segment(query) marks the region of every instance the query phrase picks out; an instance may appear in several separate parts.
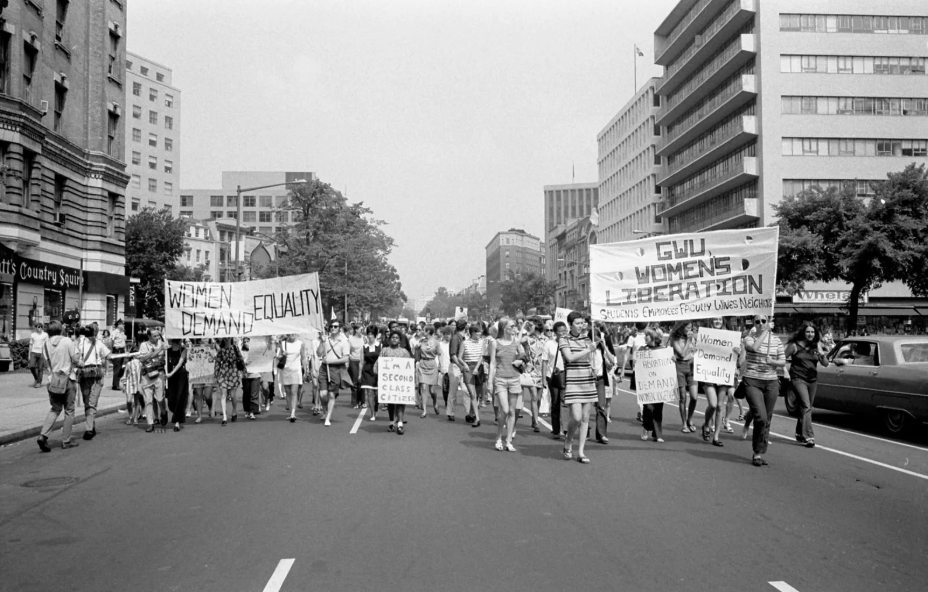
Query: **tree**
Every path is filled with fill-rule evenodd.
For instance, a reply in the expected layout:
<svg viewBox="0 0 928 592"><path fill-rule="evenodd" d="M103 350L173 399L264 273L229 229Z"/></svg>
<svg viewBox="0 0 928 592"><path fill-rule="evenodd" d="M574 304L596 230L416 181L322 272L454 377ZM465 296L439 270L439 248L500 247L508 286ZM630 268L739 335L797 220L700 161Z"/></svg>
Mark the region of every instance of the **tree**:
<svg viewBox="0 0 928 592"><path fill-rule="evenodd" d="M917 166L913 164L900 173L890 173L887 180L874 185L875 197L868 200L858 198L851 187L822 189L814 187L775 206L780 232L778 259L778 287L791 294L801 289L807 281L826 281L842 280L851 286L848 302L849 326L856 327L860 296L886 282L901 280L917 295L928 294L928 249L926 245L928 221L928 181L924 165Z"/></svg>
<svg viewBox="0 0 928 592"><path fill-rule="evenodd" d="M147 206L127 220L125 247L127 276L140 279L137 303L138 315L163 320L164 314L164 281L168 273L174 269L178 260L185 251L184 242L186 223L180 219L173 219L170 212L165 209L157 210Z"/></svg>
<svg viewBox="0 0 928 592"><path fill-rule="evenodd" d="M397 271L387 260L395 242L381 229L385 222L371 218L372 211L361 203L349 204L345 198L328 184L315 180L298 186L291 191L289 204L283 208L294 212L294 224L283 228L277 237L280 248L279 272L282 276L314 272L319 272L323 306L327 309L343 310L346 293L349 311L373 313L383 312L405 299ZM277 270L262 269L263 277Z"/></svg>
<svg viewBox="0 0 928 592"><path fill-rule="evenodd" d="M166 279L174 281L201 282L209 282L213 280L208 273L209 268L206 264L202 264L192 267L177 263L166 275Z"/></svg>
<svg viewBox="0 0 928 592"><path fill-rule="evenodd" d="M533 273L529 273L519 278L506 280L500 283L501 310L507 314L514 315L520 311L524 312L531 308L548 307L553 300L556 288L556 283L547 281L544 276Z"/></svg>

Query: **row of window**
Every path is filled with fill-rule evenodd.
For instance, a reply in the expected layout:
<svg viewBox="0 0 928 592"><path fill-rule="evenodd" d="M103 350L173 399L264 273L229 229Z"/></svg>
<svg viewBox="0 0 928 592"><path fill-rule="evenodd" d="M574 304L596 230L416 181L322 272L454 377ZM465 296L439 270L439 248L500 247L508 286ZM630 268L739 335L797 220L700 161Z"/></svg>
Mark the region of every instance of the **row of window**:
<svg viewBox="0 0 928 592"><path fill-rule="evenodd" d="M685 232L703 229L731 218L743 211L743 200L757 198L757 181L752 181L734 189L727 191L677 215L669 218L668 223L670 233Z"/></svg>
<svg viewBox="0 0 928 592"><path fill-rule="evenodd" d="M928 98L890 98L856 97L798 96L782 96L781 101L781 113L786 114L852 115L913 116L928 116Z"/></svg>
<svg viewBox="0 0 928 592"><path fill-rule="evenodd" d="M278 223L283 223L296 222L297 218L298 212L294 212L292 217L288 211L278 211L274 212L266 211L257 212L251 211L244 211L242 214L242 223L270 223L274 221ZM224 212L220 210L214 210L210 212L210 219L215 219L226 218L237 219L237 210L229 210Z"/></svg>
<svg viewBox="0 0 928 592"><path fill-rule="evenodd" d="M781 73L816 73L839 74L891 74L895 75L926 74L926 58L922 57L837 56L817 55L780 55Z"/></svg>
<svg viewBox="0 0 928 592"><path fill-rule="evenodd" d="M132 95L142 97L142 84L138 82L133 82ZM164 106L168 108L173 108L174 104L174 100L173 95L165 93L164 98ZM150 102L157 102L159 93L158 89L153 88L149 88L149 98Z"/></svg>
<svg viewBox="0 0 928 592"><path fill-rule="evenodd" d="M732 17L742 9L742 5L741 0L730 0L726 7L714 17L712 21L696 34L692 43L665 68L664 77L665 80L669 79L678 71L710 40L727 24L731 21Z"/></svg>
<svg viewBox="0 0 928 592"><path fill-rule="evenodd" d="M134 142L141 143L142 139L141 130L137 128L132 128L132 141ZM158 135L153 133L149 133L148 143L150 147L158 148ZM169 152L173 151L173 138L164 138L164 150Z"/></svg>
<svg viewBox="0 0 928 592"><path fill-rule="evenodd" d="M157 126L159 116L158 112L151 110L149 112L149 123ZM133 112L132 114L133 118L141 120L142 115L142 110L141 106L133 105ZM173 117L165 115L164 118L164 125L165 129L172 130L173 128Z"/></svg>
<svg viewBox="0 0 928 592"><path fill-rule="evenodd" d="M668 157L667 164L671 170L682 166L727 139L743 130L743 116L754 113L754 104L752 103L728 117L713 128L702 134L679 151Z"/></svg>
<svg viewBox="0 0 928 592"><path fill-rule="evenodd" d="M742 50L741 35L737 35L727 44L710 56L702 67L688 77L684 83L667 97L665 104L669 110L687 98L690 94ZM754 60L752 59L750 65L740 72L744 74L753 73ZM753 31L753 22L743 29L740 33L749 33Z"/></svg>
<svg viewBox="0 0 928 592"><path fill-rule="evenodd" d="M702 169L682 182L671 187L669 195L671 205L675 205L691 197L710 185L740 169L744 158L749 157L754 157L756 153L756 141L747 145Z"/></svg>
<svg viewBox="0 0 928 592"><path fill-rule="evenodd" d="M141 152L133 151L131 158L131 164L136 165L141 165ZM148 162L150 170L158 170L158 158L155 156L149 156ZM173 173L173 161L165 159L164 161L164 172L169 174Z"/></svg>
<svg viewBox="0 0 928 592"><path fill-rule="evenodd" d="M148 187L148 191L152 193L157 193L158 189L158 180L153 178L147 178ZM141 185L141 176L133 174L130 181L130 187L136 189L140 189ZM164 182L163 187L164 195L169 197L173 196L173 182Z"/></svg>
<svg viewBox="0 0 928 592"><path fill-rule="evenodd" d="M837 179L783 179L783 197L793 197L803 191L808 190L816 186L826 190L832 187L839 188L849 187L853 189L858 197L865 197L875 195L873 184L881 181L879 180Z"/></svg>
<svg viewBox="0 0 928 592"><path fill-rule="evenodd" d="M742 69L719 84L717 88L678 118L672 124L667 126L665 137L667 142L671 142L675 138L689 129L736 94L744 90L745 86L742 75L753 73L753 60L749 70ZM752 99L751 104L755 104Z"/></svg>
<svg viewBox="0 0 928 592"><path fill-rule="evenodd" d="M139 70L142 76L149 76L149 68L145 66L140 66ZM159 82L164 82L165 77L163 73L156 72L156 80ZM134 65L132 61L127 59L126 62L126 69L131 71Z"/></svg>
<svg viewBox="0 0 928 592"><path fill-rule="evenodd" d="M243 198L243 207L248 208L258 207L259 202L261 208L274 208L274 196L257 196L245 195ZM237 207L237 195L224 196L220 195L212 195L210 198L210 208ZM289 196L276 196L276 207L282 207L289 204ZM193 207L193 195L181 196L182 202L182 207L188 207ZM184 203L189 204L185 206Z"/></svg>
<svg viewBox="0 0 928 592"><path fill-rule="evenodd" d="M782 138L782 155L787 156L871 156L904 157L923 157L928 156L928 140L908 139L865 139L843 138Z"/></svg>
<svg viewBox="0 0 928 592"><path fill-rule="evenodd" d="M821 33L864 33L887 34L926 34L926 18L919 16L887 16L851 15L794 14L780 14L780 31L816 32Z"/></svg>

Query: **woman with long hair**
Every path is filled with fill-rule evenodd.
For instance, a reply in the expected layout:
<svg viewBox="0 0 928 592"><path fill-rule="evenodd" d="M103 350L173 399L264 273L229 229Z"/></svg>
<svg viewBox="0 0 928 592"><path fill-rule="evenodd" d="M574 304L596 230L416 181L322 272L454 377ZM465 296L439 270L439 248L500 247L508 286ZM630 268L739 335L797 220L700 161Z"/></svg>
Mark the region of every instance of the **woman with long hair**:
<svg viewBox="0 0 928 592"><path fill-rule="evenodd" d="M434 327L427 324L424 328L416 348L418 387L421 399L421 418L427 417L427 395L431 396L433 410L438 416L437 400L441 382L441 375L439 371L440 342L435 335Z"/></svg>
<svg viewBox="0 0 928 592"><path fill-rule="evenodd" d="M538 426L539 407L544 385L542 374L542 359L544 351L545 340L543 335L544 329L544 323L538 322L526 321L523 326L524 334L522 346L526 356L527 362L522 378L523 400L529 402L532 420L531 427L535 433L541 432Z"/></svg>
<svg viewBox="0 0 928 592"><path fill-rule="evenodd" d="M173 432L180 432L181 424L185 423L188 389L188 372L186 368L187 352L179 339L171 339L166 355L167 405L172 414Z"/></svg>
<svg viewBox="0 0 928 592"><path fill-rule="evenodd" d="M755 330L743 339L746 352L746 361L743 381L745 385L745 397L750 408L750 413L753 417L752 463L755 467L769 464L763 457L767 450L769 431L775 405L779 392L777 369L786 366L784 346L770 329L767 315L756 315L754 319Z"/></svg>
<svg viewBox="0 0 928 592"><path fill-rule="evenodd" d="M506 315L499 319L496 339L490 342L489 348L490 362L489 378L493 388L498 409L496 450L513 452L517 451L511 442L515 425L517 400L523 391L519 380L524 354L521 345L516 338L518 330L516 322Z"/></svg>
<svg viewBox="0 0 928 592"><path fill-rule="evenodd" d="M682 433L696 432L697 428L692 421L698 399L698 387L693 375L693 358L695 350L695 336L694 325L692 321L686 320L676 324L671 332L670 341L673 348L678 382L679 399L678 403L681 420L683 424Z"/></svg>
<svg viewBox="0 0 928 592"><path fill-rule="evenodd" d="M370 324L365 331L365 342L362 351L361 389L366 401L366 407L370 413L370 420L374 422L379 406L377 399L378 378L377 361L383 349L378 341L378 327Z"/></svg>
<svg viewBox="0 0 928 592"><path fill-rule="evenodd" d="M664 442L662 435L663 402L644 404L642 413L643 429L641 439L646 441L650 438L654 441L660 443ZM659 328L647 328L642 332L645 340L645 344L644 348L652 350L663 348L663 334Z"/></svg>
<svg viewBox="0 0 928 592"><path fill-rule="evenodd" d="M790 385L796 395L799 411L795 433L796 440L810 448L815 446L813 428L811 420L811 413L817 388L817 365L827 367L829 363L827 357L828 349L826 344L821 341L818 328L810 322L805 322L789 341L785 349L786 358L791 359L790 372Z"/></svg>
<svg viewBox="0 0 928 592"><path fill-rule="evenodd" d="M278 362L279 373L278 378L287 401L290 414L288 421L293 424L296 420L296 411L298 407L299 390L303 382L303 345L296 334L288 334L285 339L280 342L280 351L278 359L283 362L283 366Z"/></svg>
<svg viewBox="0 0 928 592"><path fill-rule="evenodd" d="M701 383L708 402L702 431L702 436L705 441L709 441L711 435L711 443L715 446L720 447L724 446L719 437L724 422L721 411L726 408L726 400L728 396L733 395L734 386L721 385L710 383ZM717 330L725 330L725 319L720 316L710 319L710 327ZM732 348L732 353L736 356L740 356L742 349L737 345ZM713 417L715 420L713 426Z"/></svg>
<svg viewBox="0 0 928 592"><path fill-rule="evenodd" d="M235 392L241 385L241 372L240 368L244 368L244 363L239 363L242 357L235 344L231 338L221 338L219 342L219 349L215 358L214 372L222 415L222 426L226 426L228 421L227 402L231 402L232 412L231 418L233 422L237 420L237 407Z"/></svg>
<svg viewBox="0 0 928 592"><path fill-rule="evenodd" d="M592 406L598 399L595 376L592 365L592 356L598 346L586 336L586 322L581 312L573 311L567 317L569 332L567 336L558 340L558 346L565 365L567 382L563 398L570 411L570 415L563 453L565 459L572 460L572 444L575 437L579 440L577 461L583 464L591 463L584 453Z"/></svg>

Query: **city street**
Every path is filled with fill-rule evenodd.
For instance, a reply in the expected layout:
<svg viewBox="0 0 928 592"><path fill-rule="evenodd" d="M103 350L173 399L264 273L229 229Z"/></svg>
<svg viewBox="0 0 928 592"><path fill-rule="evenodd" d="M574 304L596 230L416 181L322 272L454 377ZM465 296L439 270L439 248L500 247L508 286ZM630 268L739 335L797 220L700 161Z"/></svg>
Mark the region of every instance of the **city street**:
<svg viewBox="0 0 928 592"><path fill-rule="evenodd" d="M329 590L778 590L922 590L928 574L928 451L923 436L896 442L842 421L838 414L816 412L817 448L807 449L784 437L773 436L766 468L750 465L750 442L724 434L725 448L715 448L695 434L682 434L675 409L665 408L665 443L642 442L630 392L614 403L609 445L588 444L589 466L563 460L560 443L530 431L528 418L520 420L515 453L497 452L491 409L478 429L440 416L421 419L410 412L406 435L388 434L385 412L372 423L342 401L328 429L304 409L297 424L288 424L281 402L269 415L220 427L217 421L147 435L114 414L99 421L98 438L63 452L54 433L51 454L40 454L32 439L0 450L0 589L266 591ZM794 424L780 404L772 433L790 437ZM73 477L72 484L27 487L29 481Z"/></svg>

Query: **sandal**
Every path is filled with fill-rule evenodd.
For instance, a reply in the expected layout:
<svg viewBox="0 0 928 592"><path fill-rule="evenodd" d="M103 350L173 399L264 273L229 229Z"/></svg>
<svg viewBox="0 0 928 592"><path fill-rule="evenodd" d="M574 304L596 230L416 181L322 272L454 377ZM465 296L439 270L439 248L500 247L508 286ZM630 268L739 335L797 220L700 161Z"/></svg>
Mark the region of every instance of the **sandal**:
<svg viewBox="0 0 928 592"><path fill-rule="evenodd" d="M648 440L651 436L651 432L648 430L644 430L642 434L641 435L641 440L644 441Z"/></svg>
<svg viewBox="0 0 928 592"><path fill-rule="evenodd" d="M684 426L681 430L682 433L690 433L691 431L689 427L690 426Z"/></svg>
<svg viewBox="0 0 928 592"><path fill-rule="evenodd" d="M504 450L504 446L502 442L502 440L497 440L495 444L495 447L497 451L502 451Z"/></svg>
<svg viewBox="0 0 928 592"><path fill-rule="evenodd" d="M715 446L720 447L724 447L724 444L718 439L712 439L712 445Z"/></svg>
<svg viewBox="0 0 928 592"><path fill-rule="evenodd" d="M514 446L510 443L506 443L504 446L506 451L511 452L516 452L516 450Z"/></svg>
<svg viewBox="0 0 928 592"><path fill-rule="evenodd" d="M709 429L709 427L704 425L702 429L702 437L704 441L709 441L711 433Z"/></svg>
<svg viewBox="0 0 928 592"><path fill-rule="evenodd" d="M573 458L572 453L572 445L565 445L563 449L563 455L566 460L570 460Z"/></svg>
<svg viewBox="0 0 928 592"><path fill-rule="evenodd" d="M587 457L580 454L577 458L578 462L582 464L590 464L591 460Z"/></svg>
<svg viewBox="0 0 928 592"><path fill-rule="evenodd" d="M759 467L763 465L764 463L763 459L759 456L754 456L752 459L752 464L755 466Z"/></svg>

